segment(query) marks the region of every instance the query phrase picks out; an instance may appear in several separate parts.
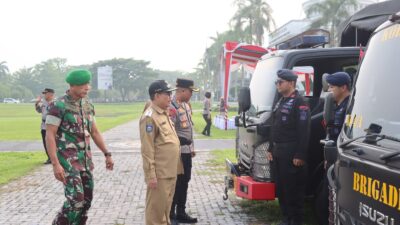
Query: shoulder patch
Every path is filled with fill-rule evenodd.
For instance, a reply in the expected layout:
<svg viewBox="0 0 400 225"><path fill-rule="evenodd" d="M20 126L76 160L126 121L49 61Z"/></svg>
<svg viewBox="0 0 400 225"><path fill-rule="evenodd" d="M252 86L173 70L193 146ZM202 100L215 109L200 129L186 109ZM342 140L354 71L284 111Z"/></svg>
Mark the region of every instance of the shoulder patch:
<svg viewBox="0 0 400 225"><path fill-rule="evenodd" d="M146 124L146 131L147 133L151 133L153 130L153 124Z"/></svg>
<svg viewBox="0 0 400 225"><path fill-rule="evenodd" d="M153 112L154 111L150 108L148 109L147 109L144 115L148 117L151 117Z"/></svg>

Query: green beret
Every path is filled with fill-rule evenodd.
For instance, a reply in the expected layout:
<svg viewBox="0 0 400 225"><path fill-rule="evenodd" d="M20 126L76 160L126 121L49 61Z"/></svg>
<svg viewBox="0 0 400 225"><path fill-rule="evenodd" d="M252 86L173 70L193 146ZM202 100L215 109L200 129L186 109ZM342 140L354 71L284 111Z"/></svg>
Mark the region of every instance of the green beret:
<svg viewBox="0 0 400 225"><path fill-rule="evenodd" d="M81 85L89 83L91 79L92 75L90 71L82 69L77 69L79 70L73 70L69 72L66 78L66 82L70 84L71 85Z"/></svg>

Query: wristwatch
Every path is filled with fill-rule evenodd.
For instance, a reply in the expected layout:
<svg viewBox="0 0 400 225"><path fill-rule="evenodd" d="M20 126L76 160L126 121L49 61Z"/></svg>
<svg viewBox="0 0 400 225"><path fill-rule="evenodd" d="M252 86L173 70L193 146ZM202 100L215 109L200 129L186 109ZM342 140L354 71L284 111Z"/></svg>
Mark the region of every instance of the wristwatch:
<svg viewBox="0 0 400 225"><path fill-rule="evenodd" d="M110 156L112 156L111 152L105 152L104 155L105 157Z"/></svg>

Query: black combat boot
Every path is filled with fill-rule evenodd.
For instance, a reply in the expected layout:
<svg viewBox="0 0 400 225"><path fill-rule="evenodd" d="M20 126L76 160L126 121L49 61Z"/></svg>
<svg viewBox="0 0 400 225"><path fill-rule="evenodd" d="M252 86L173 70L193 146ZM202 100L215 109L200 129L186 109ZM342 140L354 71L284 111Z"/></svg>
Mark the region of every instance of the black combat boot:
<svg viewBox="0 0 400 225"><path fill-rule="evenodd" d="M186 210L182 210L178 209L177 212L176 218L179 223L196 223L198 222L197 218L194 218L188 215L185 211Z"/></svg>

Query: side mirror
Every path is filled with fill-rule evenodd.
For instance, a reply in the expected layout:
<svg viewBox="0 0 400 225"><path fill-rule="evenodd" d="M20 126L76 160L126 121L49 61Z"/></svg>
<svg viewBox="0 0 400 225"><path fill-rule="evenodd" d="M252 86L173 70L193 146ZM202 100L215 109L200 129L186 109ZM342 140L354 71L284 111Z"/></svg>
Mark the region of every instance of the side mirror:
<svg viewBox="0 0 400 225"><path fill-rule="evenodd" d="M245 112L249 110L251 105L251 99L250 92L250 88L246 87L244 87L240 89L239 94L238 105L239 103L239 113Z"/></svg>
<svg viewBox="0 0 400 225"><path fill-rule="evenodd" d="M327 123L329 123L332 119L333 121L334 115L334 111L335 103L333 98L332 93L328 93L325 98L324 107L323 117L326 122Z"/></svg>
<svg viewBox="0 0 400 225"><path fill-rule="evenodd" d="M235 116L235 126L238 127L240 126L240 116Z"/></svg>
<svg viewBox="0 0 400 225"><path fill-rule="evenodd" d="M324 157L328 164L334 164L336 162L338 153L338 150L335 142L330 140L325 143L324 150Z"/></svg>

